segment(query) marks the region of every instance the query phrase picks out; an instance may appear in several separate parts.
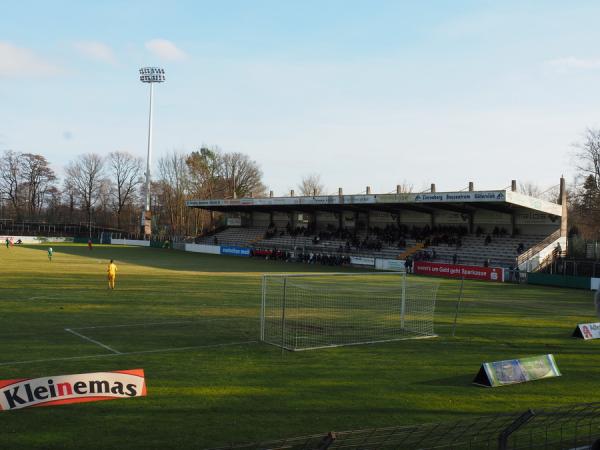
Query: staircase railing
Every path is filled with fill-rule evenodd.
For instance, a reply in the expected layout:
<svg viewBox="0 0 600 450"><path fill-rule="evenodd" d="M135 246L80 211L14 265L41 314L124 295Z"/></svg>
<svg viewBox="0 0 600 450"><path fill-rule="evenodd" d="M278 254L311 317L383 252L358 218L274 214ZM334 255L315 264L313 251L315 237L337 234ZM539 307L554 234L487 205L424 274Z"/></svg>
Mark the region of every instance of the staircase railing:
<svg viewBox="0 0 600 450"><path fill-rule="evenodd" d="M540 242L536 244L521 254L517 258L517 266L519 266L530 259L536 254L538 253L560 237L560 230L557 230Z"/></svg>

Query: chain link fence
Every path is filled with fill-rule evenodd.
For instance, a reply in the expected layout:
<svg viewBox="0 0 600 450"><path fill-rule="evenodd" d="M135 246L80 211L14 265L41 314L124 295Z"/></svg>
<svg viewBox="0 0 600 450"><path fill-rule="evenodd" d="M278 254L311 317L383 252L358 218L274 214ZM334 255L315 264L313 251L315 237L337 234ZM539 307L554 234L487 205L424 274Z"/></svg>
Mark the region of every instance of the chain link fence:
<svg viewBox="0 0 600 450"><path fill-rule="evenodd" d="M515 450L553 449L568 450L592 450L600 449L600 402L540 410L528 410L523 412L480 417L453 422L392 427L325 433L272 441L240 445L232 445L211 450L332 450L336 449L353 450L425 450L429 449L452 450L478 450L482 449Z"/></svg>

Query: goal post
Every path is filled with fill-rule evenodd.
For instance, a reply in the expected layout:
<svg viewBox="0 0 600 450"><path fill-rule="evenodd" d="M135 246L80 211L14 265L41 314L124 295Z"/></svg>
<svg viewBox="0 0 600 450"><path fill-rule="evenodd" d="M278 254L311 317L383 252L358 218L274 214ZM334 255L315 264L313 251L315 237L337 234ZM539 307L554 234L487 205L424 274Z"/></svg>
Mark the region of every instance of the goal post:
<svg viewBox="0 0 600 450"><path fill-rule="evenodd" d="M405 272L357 273L265 274L262 278L262 298L260 312L260 337L261 341L292 351L430 337L434 337L434 313L438 283L407 278Z"/></svg>

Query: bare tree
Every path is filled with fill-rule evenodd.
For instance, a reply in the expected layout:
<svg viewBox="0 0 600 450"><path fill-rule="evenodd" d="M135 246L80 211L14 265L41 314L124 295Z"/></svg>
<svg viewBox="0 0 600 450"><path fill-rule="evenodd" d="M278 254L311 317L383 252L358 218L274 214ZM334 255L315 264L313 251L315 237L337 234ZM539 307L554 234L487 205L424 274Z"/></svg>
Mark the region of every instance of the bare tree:
<svg viewBox="0 0 600 450"><path fill-rule="evenodd" d="M588 128L584 133L582 142L574 144L575 152L575 165L577 172L576 186L572 198L572 205L573 212L570 223L586 237L597 239L600 235L600 129L594 129Z"/></svg>
<svg viewBox="0 0 600 450"><path fill-rule="evenodd" d="M137 188L142 182L142 178L143 162L141 158L138 158L126 152L121 152L117 151L109 154L107 159L109 172L113 183L112 195L113 199L113 207L115 211L117 220L117 227L121 229L121 216L124 206L133 199Z"/></svg>
<svg viewBox="0 0 600 450"><path fill-rule="evenodd" d="M410 184L408 181L404 180L402 182L397 185L397 193L412 193L414 188L413 184Z"/></svg>
<svg viewBox="0 0 600 450"><path fill-rule="evenodd" d="M23 201L22 185L21 160L21 154L10 150L4 152L0 161L0 194L6 196L12 206L17 219L21 217L21 208Z"/></svg>
<svg viewBox="0 0 600 450"><path fill-rule="evenodd" d="M575 144L576 152L576 168L578 171L581 178L587 180L590 175L595 183L595 188L600 192L600 129L594 129L588 128L585 133L583 142Z"/></svg>
<svg viewBox="0 0 600 450"><path fill-rule="evenodd" d="M324 194L325 190L325 187L321 180L320 174L315 173L309 174L302 177L300 184L298 184L298 188L301 195L306 196L316 196Z"/></svg>
<svg viewBox="0 0 600 450"><path fill-rule="evenodd" d="M101 156L93 153L88 153L79 156L68 164L65 170L66 175L65 186L70 186L80 199L83 207L87 215L88 220L91 224L92 214L92 210L99 198L100 191L104 177L104 162Z"/></svg>
<svg viewBox="0 0 600 450"><path fill-rule="evenodd" d="M253 194L259 196L265 194L266 188L262 182L262 172L256 162L250 159L248 155L236 152L232 153L225 153L222 157L221 176L227 187L227 194L232 196L243 197L249 194Z"/></svg>
<svg viewBox="0 0 600 450"><path fill-rule="evenodd" d="M216 193L222 191L225 186L220 177L222 165L222 155L218 147L211 149L203 146L199 151L195 151L190 154L186 160L189 171L191 184L190 188L191 194L201 198L205 198L212 199ZM207 216L210 230L214 228L215 216L214 211L207 212L197 209L195 210L196 230L202 230L204 225L203 216Z"/></svg>
<svg viewBox="0 0 600 450"><path fill-rule="evenodd" d="M219 178L222 171L223 161L222 155L218 147L211 149L203 147L198 151L193 151L186 160L189 171L193 194L211 199L219 187Z"/></svg>
<svg viewBox="0 0 600 450"><path fill-rule="evenodd" d="M42 211L45 196L49 189L53 186L53 182L56 180L56 176L45 157L37 154L26 153L21 155L20 161L21 169L21 173L26 191L27 212L30 216L34 216Z"/></svg>
<svg viewBox="0 0 600 450"><path fill-rule="evenodd" d="M167 216L172 235L183 236L187 233L188 217L189 211L185 204L186 197L189 191L190 179L187 164L186 165L187 155L176 152L173 152L159 159L158 164L159 179L158 183L158 197L163 206L164 212Z"/></svg>
<svg viewBox="0 0 600 450"><path fill-rule="evenodd" d="M540 198L542 194L543 190L536 184L532 182L526 181L527 182L522 182L524 183L519 182L519 192L525 195L532 196L530 197Z"/></svg>

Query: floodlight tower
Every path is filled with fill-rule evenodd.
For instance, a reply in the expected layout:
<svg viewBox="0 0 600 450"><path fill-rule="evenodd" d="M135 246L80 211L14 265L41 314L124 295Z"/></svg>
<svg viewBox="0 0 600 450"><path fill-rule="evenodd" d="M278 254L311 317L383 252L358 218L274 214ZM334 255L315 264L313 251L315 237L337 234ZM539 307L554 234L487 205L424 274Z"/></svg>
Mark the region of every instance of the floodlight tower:
<svg viewBox="0 0 600 450"><path fill-rule="evenodd" d="M145 210L142 215L142 229L144 236L149 236L151 232L150 190L151 178L152 137L152 123L153 101L153 87L154 83L161 83L165 81L165 74L164 69L156 67L146 67L139 69L140 81L150 85L150 96L149 111L148 132L147 156L146 181L146 193Z"/></svg>

